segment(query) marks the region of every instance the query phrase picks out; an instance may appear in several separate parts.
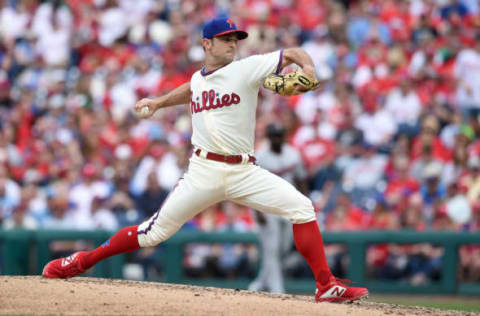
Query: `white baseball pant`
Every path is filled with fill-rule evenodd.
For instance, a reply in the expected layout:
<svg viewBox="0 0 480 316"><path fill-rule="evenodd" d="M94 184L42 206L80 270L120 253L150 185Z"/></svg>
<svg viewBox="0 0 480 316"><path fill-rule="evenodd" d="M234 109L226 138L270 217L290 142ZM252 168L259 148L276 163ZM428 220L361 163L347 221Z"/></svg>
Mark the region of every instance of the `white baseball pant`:
<svg viewBox="0 0 480 316"><path fill-rule="evenodd" d="M230 164L209 160L194 154L190 159L190 163L187 171L170 194L158 212L148 220L139 225L138 232L138 240L141 247L154 246L166 240L179 230L184 223L208 207L223 200L230 200L234 202L263 212L280 216L295 224L300 224L316 220L312 202L285 180L252 163Z"/></svg>

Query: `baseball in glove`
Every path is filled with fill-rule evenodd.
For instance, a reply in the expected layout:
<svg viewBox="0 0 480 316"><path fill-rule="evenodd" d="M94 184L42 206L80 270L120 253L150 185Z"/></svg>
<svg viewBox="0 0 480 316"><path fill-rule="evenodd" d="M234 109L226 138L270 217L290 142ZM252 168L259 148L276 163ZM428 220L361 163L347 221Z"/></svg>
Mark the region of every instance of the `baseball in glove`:
<svg viewBox="0 0 480 316"><path fill-rule="evenodd" d="M318 88L319 82L316 78L312 78L301 71L297 70L286 74L281 75L273 74L268 75L265 80L263 84L264 87L277 93L284 96L289 96L296 95L310 91Z"/></svg>

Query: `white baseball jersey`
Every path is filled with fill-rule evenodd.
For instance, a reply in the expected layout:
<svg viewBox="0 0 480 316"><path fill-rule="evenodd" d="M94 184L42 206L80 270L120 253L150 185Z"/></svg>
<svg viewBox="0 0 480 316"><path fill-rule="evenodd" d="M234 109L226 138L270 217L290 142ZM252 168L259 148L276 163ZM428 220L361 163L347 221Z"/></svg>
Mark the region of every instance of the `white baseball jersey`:
<svg viewBox="0 0 480 316"><path fill-rule="evenodd" d="M253 154L254 148L254 135L256 120L256 111L258 99L258 92L264 78L268 75L279 70L281 65L282 51L278 51L267 54L251 56L240 60L234 61L227 65L212 72L206 73L202 71L198 71L192 76L190 84L191 88L191 100L190 109L192 116L192 123L193 133L191 141L194 146L208 151L226 155L247 154Z"/></svg>

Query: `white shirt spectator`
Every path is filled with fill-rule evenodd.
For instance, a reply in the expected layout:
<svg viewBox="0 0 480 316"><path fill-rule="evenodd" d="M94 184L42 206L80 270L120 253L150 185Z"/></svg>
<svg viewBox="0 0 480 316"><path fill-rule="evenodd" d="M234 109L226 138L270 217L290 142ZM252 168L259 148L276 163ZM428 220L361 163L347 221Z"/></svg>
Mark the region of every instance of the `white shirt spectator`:
<svg viewBox="0 0 480 316"><path fill-rule="evenodd" d="M480 108L480 54L478 51L471 49L465 49L461 51L457 57L454 71L457 78L460 80L458 85L457 94L457 99L461 106Z"/></svg>
<svg viewBox="0 0 480 316"><path fill-rule="evenodd" d="M461 134L460 133L460 126L456 124L449 124L442 129L440 134L440 138L442 142L447 148L452 149L454 147L457 135Z"/></svg>
<svg viewBox="0 0 480 316"><path fill-rule="evenodd" d="M409 64L408 69L410 75L415 76L417 75L419 71L423 70L427 62L427 57L424 51L422 50L417 50L412 56L412 57Z"/></svg>
<svg viewBox="0 0 480 316"><path fill-rule="evenodd" d="M152 10L155 3L153 0L138 0L134 1L130 0L120 0L119 3L120 8L125 12L128 19L128 25L132 25L143 22L148 13Z"/></svg>
<svg viewBox="0 0 480 316"><path fill-rule="evenodd" d="M301 95L295 107L295 112L303 124L310 124L313 122L317 112L318 107L317 104L318 104L317 99L315 95L311 93L308 93Z"/></svg>
<svg viewBox="0 0 480 316"><path fill-rule="evenodd" d="M70 52L70 32L68 29L59 28L53 29L41 35L37 43L36 49L38 54L42 56L47 65L54 66L60 65L64 65L68 63Z"/></svg>
<svg viewBox="0 0 480 316"><path fill-rule="evenodd" d="M292 143L296 148L300 148L302 146L307 142L316 138L316 130L314 126L312 125L302 125L296 130L292 139Z"/></svg>
<svg viewBox="0 0 480 316"><path fill-rule="evenodd" d="M335 56L335 48L329 41L325 40L319 41L312 40L304 43L302 47L312 58L314 62L315 68L318 71L325 67L329 67L328 64Z"/></svg>
<svg viewBox="0 0 480 316"><path fill-rule="evenodd" d="M156 163L155 159L150 156L145 156L140 162L131 181L130 186L130 190L132 194L136 196L140 196L145 191L147 183L148 176L153 169Z"/></svg>
<svg viewBox="0 0 480 316"><path fill-rule="evenodd" d="M176 155L170 152L164 155L156 169L158 179L161 187L170 192L175 186L182 175L184 171L178 166L177 161L178 159Z"/></svg>
<svg viewBox="0 0 480 316"><path fill-rule="evenodd" d="M87 219L91 218L91 204L94 197L99 195L103 196L107 196L110 190L110 187L108 183L104 181L95 181L90 184L86 183L81 183L73 187L69 195L69 201L73 203L75 208L75 219L76 217L80 223Z"/></svg>
<svg viewBox="0 0 480 316"><path fill-rule="evenodd" d="M123 120L129 111L131 111L132 105L136 103L137 99L134 89L133 85L126 83L128 82L120 81L112 87L111 91L111 96L113 103L111 110L113 118L116 122Z"/></svg>
<svg viewBox="0 0 480 316"><path fill-rule="evenodd" d="M42 3L35 12L32 23L32 31L38 38L52 31L52 20L55 20L58 25L60 29L64 29L67 30L71 29L73 22L73 18L71 13L67 6L63 6L59 8L54 12L52 3L48 2ZM56 15L53 18L52 15Z"/></svg>
<svg viewBox="0 0 480 316"><path fill-rule="evenodd" d="M355 123L355 127L359 129L363 132L366 142L373 145L380 145L384 144L390 140L397 130L397 126L395 121L391 114L385 109L382 109L372 114L367 112L363 113L356 119Z"/></svg>
<svg viewBox="0 0 480 316"><path fill-rule="evenodd" d="M354 188L367 190L376 188L377 184L381 181L385 167L389 159L384 155L374 154L369 157L361 157L354 160L346 167L343 179L343 184L345 188Z"/></svg>
<svg viewBox="0 0 480 316"><path fill-rule="evenodd" d="M108 46L112 45L115 41L125 35L128 27L128 16L121 8L117 7L109 8L102 13L99 20L100 27L99 34L99 40L100 44L104 46Z"/></svg>
<svg viewBox="0 0 480 316"><path fill-rule="evenodd" d="M130 184L130 190L135 195L140 195L144 192L146 188L148 175L154 170L156 172L159 185L164 189L170 192L183 174L183 170L180 169L177 164L177 156L169 151L162 157L160 161L156 161L153 157L147 156L142 159L138 167Z"/></svg>
<svg viewBox="0 0 480 316"><path fill-rule="evenodd" d="M465 5L467 8L470 15L475 16L479 13L480 5L478 1L479 0L460 0L459 2Z"/></svg>
<svg viewBox="0 0 480 316"><path fill-rule="evenodd" d="M355 88L359 88L363 86L372 80L373 76L373 74L372 70L369 66L363 65L359 67L358 67L354 74L353 78L352 79L352 84L353 84Z"/></svg>
<svg viewBox="0 0 480 316"><path fill-rule="evenodd" d="M417 17L421 15L426 13L427 9L427 7L423 0L413 0L410 2L409 13L415 17Z"/></svg>
<svg viewBox="0 0 480 316"><path fill-rule="evenodd" d="M68 211L64 217L60 218L55 217L51 216L47 217L43 222L41 228L46 229L72 230L78 229L78 228L74 214L72 211Z"/></svg>
<svg viewBox="0 0 480 316"><path fill-rule="evenodd" d="M318 102L318 106L322 111L326 112L328 111L334 106L338 103L337 99L333 91L331 90L326 90L324 91L318 95L317 102Z"/></svg>
<svg viewBox="0 0 480 316"><path fill-rule="evenodd" d="M419 97L415 91L411 90L404 94L400 88L395 89L391 90L387 97L385 105L386 109L392 116L397 123L398 124L415 124L418 120L421 110L421 103Z"/></svg>
<svg viewBox="0 0 480 316"><path fill-rule="evenodd" d="M455 195L455 196L448 200L446 204L447 214L451 220L457 224L465 225L471 218L472 214L471 207L465 195L459 194Z"/></svg>
<svg viewBox="0 0 480 316"><path fill-rule="evenodd" d="M111 231L119 229L119 225L117 220L113 213L109 209L103 208L101 208L94 213L92 218L93 222L93 226L92 229L96 229L111 230Z"/></svg>
<svg viewBox="0 0 480 316"><path fill-rule="evenodd" d="M441 181L445 186L446 187L452 183L456 182L465 169L461 166L457 165L453 162L448 162L444 167L442 171Z"/></svg>
<svg viewBox="0 0 480 316"><path fill-rule="evenodd" d="M20 36L24 35L28 25L29 17L26 12L18 12L11 7L7 6L1 10L0 15L0 35L5 38L12 40Z"/></svg>
<svg viewBox="0 0 480 316"><path fill-rule="evenodd" d="M294 184L294 179L303 180L308 176L299 152L291 146L287 144L283 144L281 153L275 153L270 148L270 144L267 140L263 146L259 148L255 155L256 156L258 165L279 176L291 183Z"/></svg>
<svg viewBox="0 0 480 316"><path fill-rule="evenodd" d="M0 179L0 192L4 191L4 195L0 195L0 218L5 218L10 216L14 208L19 205L20 201L20 188L18 184L12 180L8 179Z"/></svg>
<svg viewBox="0 0 480 316"><path fill-rule="evenodd" d="M151 67L148 71L142 74L138 74L134 79L134 85L135 89L141 89L149 93L152 93L157 86L160 81L162 77L162 74L160 70L152 68Z"/></svg>

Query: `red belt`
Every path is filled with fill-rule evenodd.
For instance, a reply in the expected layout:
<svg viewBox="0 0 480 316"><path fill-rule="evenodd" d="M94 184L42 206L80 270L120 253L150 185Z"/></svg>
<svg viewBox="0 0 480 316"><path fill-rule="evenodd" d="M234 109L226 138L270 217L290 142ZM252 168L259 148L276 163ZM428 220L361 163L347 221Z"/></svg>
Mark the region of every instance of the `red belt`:
<svg viewBox="0 0 480 316"><path fill-rule="evenodd" d="M237 164L242 163L243 159L242 155L227 155L229 156L214 153L210 152L207 152L206 157L206 159L212 160L220 162L223 162L231 164ZM248 161L253 163L257 160L254 156L248 155ZM195 152L195 154L200 157L201 149L197 149Z"/></svg>

